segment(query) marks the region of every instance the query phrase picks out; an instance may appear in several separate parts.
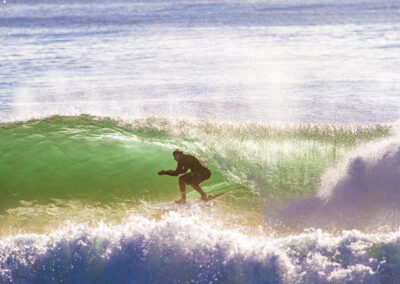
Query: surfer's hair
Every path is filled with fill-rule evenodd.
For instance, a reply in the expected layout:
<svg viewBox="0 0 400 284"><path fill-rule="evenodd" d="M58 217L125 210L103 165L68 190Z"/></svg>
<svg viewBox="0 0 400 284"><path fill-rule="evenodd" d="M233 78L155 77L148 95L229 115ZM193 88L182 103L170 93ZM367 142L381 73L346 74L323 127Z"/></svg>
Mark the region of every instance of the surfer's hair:
<svg viewBox="0 0 400 284"><path fill-rule="evenodd" d="M184 154L183 153L181 150L177 149L175 150L174 150L173 154L174 156L179 154L180 155Z"/></svg>

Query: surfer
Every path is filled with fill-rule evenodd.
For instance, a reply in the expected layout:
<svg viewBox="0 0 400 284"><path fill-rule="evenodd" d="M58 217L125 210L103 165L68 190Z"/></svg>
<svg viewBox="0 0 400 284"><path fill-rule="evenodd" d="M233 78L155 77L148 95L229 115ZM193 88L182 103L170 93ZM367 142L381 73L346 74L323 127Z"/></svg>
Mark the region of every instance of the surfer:
<svg viewBox="0 0 400 284"><path fill-rule="evenodd" d="M211 173L206 164L193 156L188 154L184 154L181 150L176 150L172 153L174 158L178 163L176 170L162 170L157 174L162 175L176 176L181 175L179 178L179 185L182 197L178 200L174 201L179 204L184 204L186 201L186 184L192 186L196 191L200 193L202 200L207 201L208 199L206 193L200 188L199 184L205 180L210 179ZM185 173L190 169L191 170L189 173Z"/></svg>

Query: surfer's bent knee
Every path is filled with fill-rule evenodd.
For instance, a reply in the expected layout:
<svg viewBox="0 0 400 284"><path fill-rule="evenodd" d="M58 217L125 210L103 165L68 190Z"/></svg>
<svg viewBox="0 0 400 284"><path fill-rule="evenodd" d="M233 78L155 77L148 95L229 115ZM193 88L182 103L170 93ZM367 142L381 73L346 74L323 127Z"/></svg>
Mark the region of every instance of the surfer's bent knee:
<svg viewBox="0 0 400 284"><path fill-rule="evenodd" d="M186 184L185 180L184 180L183 176L180 176L178 179L180 183L185 183Z"/></svg>

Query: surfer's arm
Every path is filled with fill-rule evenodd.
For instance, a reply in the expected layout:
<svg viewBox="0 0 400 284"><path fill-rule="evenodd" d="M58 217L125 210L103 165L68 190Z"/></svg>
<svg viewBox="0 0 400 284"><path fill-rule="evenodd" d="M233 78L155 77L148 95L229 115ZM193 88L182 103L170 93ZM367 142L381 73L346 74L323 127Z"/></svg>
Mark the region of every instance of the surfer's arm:
<svg viewBox="0 0 400 284"><path fill-rule="evenodd" d="M179 176L178 175L185 173L186 171L187 173L188 168L186 168L182 165L179 162L176 170L163 170L158 173L160 175Z"/></svg>
<svg viewBox="0 0 400 284"><path fill-rule="evenodd" d="M176 172L178 171L172 170L164 170L158 173L161 175L166 175L173 176L177 176L181 173Z"/></svg>

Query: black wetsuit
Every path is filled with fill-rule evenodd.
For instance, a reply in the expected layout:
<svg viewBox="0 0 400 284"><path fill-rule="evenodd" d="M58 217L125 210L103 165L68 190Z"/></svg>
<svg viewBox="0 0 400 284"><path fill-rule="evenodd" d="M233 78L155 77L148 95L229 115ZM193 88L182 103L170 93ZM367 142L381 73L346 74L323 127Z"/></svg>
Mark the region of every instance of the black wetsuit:
<svg viewBox="0 0 400 284"><path fill-rule="evenodd" d="M209 179L211 175L210 171L205 163L200 161L192 155L187 155L183 154L178 163L177 167L175 171L176 175L185 174L181 177L186 184L194 184L198 185L205 180ZM192 172L186 173L189 168Z"/></svg>

